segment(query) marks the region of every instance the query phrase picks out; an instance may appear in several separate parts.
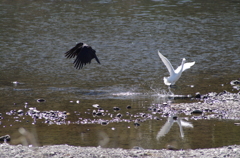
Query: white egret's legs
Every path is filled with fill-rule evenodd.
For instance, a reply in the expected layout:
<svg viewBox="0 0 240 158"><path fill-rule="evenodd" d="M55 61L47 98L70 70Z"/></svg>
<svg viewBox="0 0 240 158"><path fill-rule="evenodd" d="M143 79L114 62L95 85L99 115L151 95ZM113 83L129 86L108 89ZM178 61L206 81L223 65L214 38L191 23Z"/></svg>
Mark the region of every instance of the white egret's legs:
<svg viewBox="0 0 240 158"><path fill-rule="evenodd" d="M169 89L168 95L170 95L174 96L174 94L171 90L171 86L168 86L168 91Z"/></svg>

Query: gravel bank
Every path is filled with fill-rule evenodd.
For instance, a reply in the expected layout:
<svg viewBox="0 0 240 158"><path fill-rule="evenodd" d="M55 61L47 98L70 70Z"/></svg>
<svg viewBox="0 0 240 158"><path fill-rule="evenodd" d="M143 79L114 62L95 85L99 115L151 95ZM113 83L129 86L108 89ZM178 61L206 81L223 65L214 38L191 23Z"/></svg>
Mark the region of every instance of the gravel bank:
<svg viewBox="0 0 240 158"><path fill-rule="evenodd" d="M201 149L191 150L193 149L185 150L180 150L176 151L163 149L164 150L160 150L128 149L128 150L117 148L119 149L115 149L96 147L80 147L65 145L58 145L38 147L30 147L19 145L15 146L4 143L5 144L0 144L0 158L22 158L20 157L28 158L32 157L41 158L45 158L52 157L50 158L68 157L75 158L86 157L90 158L101 157L125 157L123 158L130 157L159 157L159 158L163 157L168 158L173 157L203 157L201 158L212 157L218 158L223 157L232 157L230 158L240 157L240 145L235 145L218 148L205 149Z"/></svg>
<svg viewBox="0 0 240 158"><path fill-rule="evenodd" d="M196 120L207 119L216 119L227 120L225 119L232 120L240 120L240 92L236 93L231 93L226 91L222 91L224 92L218 93L213 92L200 96L196 101L198 100L199 102L190 103L186 103L172 104L171 105L165 104L156 104L152 105L149 109L154 112L158 113L162 116L167 116L172 113L177 114L184 114L191 117L189 118L192 119Z"/></svg>

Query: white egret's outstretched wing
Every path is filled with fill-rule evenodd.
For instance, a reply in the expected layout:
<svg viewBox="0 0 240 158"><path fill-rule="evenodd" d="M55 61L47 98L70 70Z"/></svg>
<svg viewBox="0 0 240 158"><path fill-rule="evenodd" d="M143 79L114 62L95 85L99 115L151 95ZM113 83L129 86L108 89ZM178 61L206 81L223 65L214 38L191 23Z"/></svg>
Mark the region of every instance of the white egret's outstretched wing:
<svg viewBox="0 0 240 158"><path fill-rule="evenodd" d="M169 60L165 57L158 51L158 54L160 58L167 68L170 74L170 76L174 74L175 73L173 68L172 65Z"/></svg>
<svg viewBox="0 0 240 158"><path fill-rule="evenodd" d="M182 72L188 69L196 63L194 62L187 62L189 63L184 63L184 65L182 71ZM181 69L181 65L174 71L177 73L179 73Z"/></svg>

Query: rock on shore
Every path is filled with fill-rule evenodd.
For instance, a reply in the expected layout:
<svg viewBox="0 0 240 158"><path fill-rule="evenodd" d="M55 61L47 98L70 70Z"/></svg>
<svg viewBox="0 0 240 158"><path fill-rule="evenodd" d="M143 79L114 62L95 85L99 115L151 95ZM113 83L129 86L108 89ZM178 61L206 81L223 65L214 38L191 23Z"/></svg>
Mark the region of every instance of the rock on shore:
<svg viewBox="0 0 240 158"><path fill-rule="evenodd" d="M41 158L45 158L52 157L50 158L68 157L75 158L86 157L91 158L102 157L120 157L118 158L125 157L123 158L130 157L155 157L153 158L159 157L159 158L163 157L167 158L174 157L200 157L204 158L209 157L219 157L217 158L225 157L229 157L234 158L240 156L240 145L235 145L218 148L203 149L199 149L191 150L193 149L185 150L180 150L176 151L163 149L162 150L136 149L107 148L95 147L80 147L65 145L58 145L38 147L31 147L19 145L13 146L15 145L10 145L6 143L2 143L4 144L0 144L0 158L23 158L21 157L28 158L32 157Z"/></svg>

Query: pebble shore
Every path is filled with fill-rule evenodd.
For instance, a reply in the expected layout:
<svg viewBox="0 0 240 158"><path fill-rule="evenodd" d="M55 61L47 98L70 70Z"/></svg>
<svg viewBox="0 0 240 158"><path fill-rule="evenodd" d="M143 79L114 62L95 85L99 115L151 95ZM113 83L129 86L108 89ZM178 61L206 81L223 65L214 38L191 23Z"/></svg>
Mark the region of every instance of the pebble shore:
<svg viewBox="0 0 240 158"><path fill-rule="evenodd" d="M176 150L178 151L164 149L160 150L138 149L126 149L116 148L116 149L96 147L80 147L65 145L58 145L38 147L31 147L19 145L13 146L15 145L10 145L6 143L2 143L4 144L0 144L0 158L33 158L31 157L40 158L58 158L62 157L67 158L79 158L83 157L94 158L106 158L110 157L119 158L143 157L166 158L176 158L174 157L183 158L187 158L191 157L202 158L210 157L215 158L226 158L224 157L239 158L240 156L240 145L227 146L219 148L202 149Z"/></svg>

